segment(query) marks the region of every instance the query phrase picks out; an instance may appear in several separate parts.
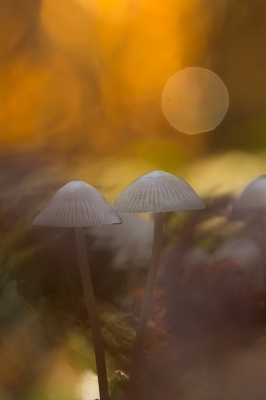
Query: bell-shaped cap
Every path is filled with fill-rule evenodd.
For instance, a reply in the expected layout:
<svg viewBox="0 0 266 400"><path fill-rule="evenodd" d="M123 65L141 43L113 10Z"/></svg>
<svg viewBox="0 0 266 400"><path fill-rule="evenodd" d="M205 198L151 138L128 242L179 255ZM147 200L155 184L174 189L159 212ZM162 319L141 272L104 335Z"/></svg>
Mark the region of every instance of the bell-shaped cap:
<svg viewBox="0 0 266 400"><path fill-rule="evenodd" d="M94 187L82 181L72 181L67 184L58 190L50 202L36 217L33 222L33 225L56 227L81 227L105 225L113 224L123 222L116 212L109 204L101 193Z"/></svg>
<svg viewBox="0 0 266 400"><path fill-rule="evenodd" d="M187 182L167 172L158 170L142 175L127 187L118 198L113 206L118 212L131 213L164 212L182 210L193 210L205 208L203 201Z"/></svg>
<svg viewBox="0 0 266 400"><path fill-rule="evenodd" d="M244 219L259 216L265 214L266 210L266 175L261 175L249 182L244 189L241 194L237 196L234 200L232 204L232 208L231 213L229 217L230 220L239 219Z"/></svg>
<svg viewBox="0 0 266 400"><path fill-rule="evenodd" d="M235 201L233 207L238 209L253 210L266 210L266 175L261 175L250 182L245 188L239 197Z"/></svg>

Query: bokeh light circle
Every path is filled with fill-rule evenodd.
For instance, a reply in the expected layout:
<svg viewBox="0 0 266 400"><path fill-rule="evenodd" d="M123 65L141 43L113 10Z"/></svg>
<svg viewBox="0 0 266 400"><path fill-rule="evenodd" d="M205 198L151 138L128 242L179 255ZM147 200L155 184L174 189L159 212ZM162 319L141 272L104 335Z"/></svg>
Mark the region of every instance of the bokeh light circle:
<svg viewBox="0 0 266 400"><path fill-rule="evenodd" d="M162 108L165 116L170 124L179 131L189 134L194 134L213 130L222 120L228 108L228 93L226 87L220 78L216 74L209 70L201 68L191 67L180 71L172 76L168 81L165 86L162 97Z"/></svg>

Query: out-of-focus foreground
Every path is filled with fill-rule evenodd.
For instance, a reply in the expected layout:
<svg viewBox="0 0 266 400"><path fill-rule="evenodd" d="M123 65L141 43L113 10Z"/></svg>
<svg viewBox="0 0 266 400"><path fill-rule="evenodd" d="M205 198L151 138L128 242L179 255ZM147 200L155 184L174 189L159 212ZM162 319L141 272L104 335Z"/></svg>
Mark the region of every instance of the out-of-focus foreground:
<svg viewBox="0 0 266 400"><path fill-rule="evenodd" d="M265 137L266 81L266 57L263 51L266 37L266 7L263 1L241 0L195 0L187 2L179 0L41 0L0 0L0 360L0 400L95 400L98 395L90 328L83 300L72 229L32 227L32 221L60 187L72 180L83 180L97 187L111 204L125 187L141 174L157 169L163 169L186 179L205 200L207 208L198 212L170 213L165 216L164 250L145 345L145 358L140 372L142 399L193 400L260 400L265 397L266 313L265 264L265 224L263 211L235 217L231 212L235 192L250 179L266 171ZM128 372L134 335L146 278L152 238L152 220L125 214L122 226L87 230L87 246L103 331L108 371L114 400L118 400L126 385L114 382L113 376L116 370ZM211 70L221 78L229 94L229 110L217 129L202 134L186 135L173 128L165 118L161 108L162 93L167 81L181 69L194 66Z"/></svg>

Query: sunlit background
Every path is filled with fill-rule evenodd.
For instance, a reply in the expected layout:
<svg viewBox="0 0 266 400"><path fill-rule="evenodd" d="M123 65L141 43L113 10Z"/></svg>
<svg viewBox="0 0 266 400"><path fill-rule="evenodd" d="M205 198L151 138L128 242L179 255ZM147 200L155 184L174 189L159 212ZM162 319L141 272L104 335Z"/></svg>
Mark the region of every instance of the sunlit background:
<svg viewBox="0 0 266 400"><path fill-rule="evenodd" d="M1 274L0 317L2 321L0 347L0 398L4 400L94 400L97 396L97 384L91 339L78 276L75 271L75 250L71 231L33 228L30 222L58 189L71 180L83 180L97 187L112 204L124 188L141 174L159 168L183 177L209 204L206 214L166 217L165 257L161 263L166 276L181 257L179 281L182 301L188 301L184 288L191 276L205 264L204 277L215 283L208 295L213 298L218 280L210 265L221 266L233 259L239 273L250 277L249 266L259 265L263 256L257 248L258 228L253 226L249 231L243 221L227 221L232 197L238 194L249 180L266 172L266 3L262 0L13 0L0 0L0 261ZM152 222L148 215L145 219L127 220L122 232L111 241L112 231L88 231L88 247L91 251L91 262L95 264L94 277L104 328L109 378L118 369L128 370L132 344L151 246ZM259 381L260 393L266 393L266 388L256 366L261 364L263 351L241 348L237 354L224 358L220 371L215 359L207 356L212 350L199 351L199 358L191 355L204 347L201 341L185 342L182 332L182 319L167 332L168 322L176 315L169 305L171 294L175 295L171 280L162 274L157 295L158 304L154 312L159 324L151 321L152 342L158 357L164 354L164 371L156 389L144 393L147 398L161 398L169 386L168 399L193 400L209 399L222 389L221 400L261 400L261 396L234 386L229 379L230 371L239 382ZM195 67L211 73L222 84L222 95L215 95L213 85L207 86L213 97L205 96L191 84L182 88L187 103L180 107L178 93L170 96L172 122L168 120L163 104L163 93L172 76ZM260 305L264 302L263 273L257 270L251 285L257 289L248 299ZM219 331L229 349L231 321L222 328L218 317L210 331L215 335ZM158 364L151 358L143 379L150 383L160 375ZM251 324L250 335L245 344L251 344L264 337L265 324L259 329ZM179 378L177 388L170 384L167 366L172 374L175 369ZM192 285L189 293L206 307L196 288ZM165 349L166 343L157 344L164 336L172 347ZM211 310L224 309L224 299ZM217 112L219 118L212 120L214 114L205 116L205 112ZM241 332L234 332L233 348ZM241 257L241 247L247 249L248 255ZM202 118L195 129L194 116ZM184 370L174 360L183 361ZM209 372L215 364L215 377ZM184 262L193 269L185 271ZM186 312L194 315L189 304ZM98 266L106 267L100 275ZM115 271L111 278L108 267ZM186 245L182 247L182 231ZM223 354L223 344L217 353ZM221 389L223 379L228 383ZM224 261L227 248L230 254ZM252 308L246 299L245 306Z"/></svg>
<svg viewBox="0 0 266 400"><path fill-rule="evenodd" d="M234 179L237 183L260 172L264 158L265 101L264 84L266 78L264 49L264 38L266 34L264 23L265 8L263 2L244 2L220 0L215 2L205 0L181 1L132 0L128 1L72 0L47 0L31 2L15 1L1 2L0 103L0 134L1 156L16 161L17 157L34 158L37 165L40 161L60 163L63 170L73 162L67 173L66 179L72 178L73 174L91 183L103 184L105 192L107 177L116 197L121 187L114 188L123 180L126 185L132 178L156 168L168 170L184 177L197 162L210 163L214 155L225 156L227 151L243 151L243 162L225 170L221 163L219 176L215 181L216 186L223 186L228 179ZM215 130L195 136L189 136L179 131L169 124L162 111L161 104L164 87L170 78L179 71L189 67L197 67L211 70L225 83L229 96L229 109L223 121ZM250 158L252 168L244 174L243 169ZM210 176L203 177L207 186L214 185ZM116 175L117 170L121 172L120 176Z"/></svg>

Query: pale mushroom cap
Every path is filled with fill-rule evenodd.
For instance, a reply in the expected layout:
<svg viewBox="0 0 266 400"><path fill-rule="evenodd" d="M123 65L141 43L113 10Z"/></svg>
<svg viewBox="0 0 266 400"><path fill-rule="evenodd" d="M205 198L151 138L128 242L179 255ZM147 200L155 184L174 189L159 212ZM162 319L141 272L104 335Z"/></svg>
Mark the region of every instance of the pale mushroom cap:
<svg viewBox="0 0 266 400"><path fill-rule="evenodd" d="M187 182L167 172L158 170L142 175L127 187L118 198L113 206L117 211L127 213L164 212L182 210L192 210L205 208L203 201Z"/></svg>
<svg viewBox="0 0 266 400"><path fill-rule="evenodd" d="M109 204L101 193L94 187L82 181L72 181L67 184L58 190L50 202L36 217L33 222L34 225L57 227L77 227L107 225L123 222L116 212Z"/></svg>
<svg viewBox="0 0 266 400"><path fill-rule="evenodd" d="M266 210L266 175L261 175L250 182L246 187L240 196L235 201L233 205L233 209L238 210Z"/></svg>

